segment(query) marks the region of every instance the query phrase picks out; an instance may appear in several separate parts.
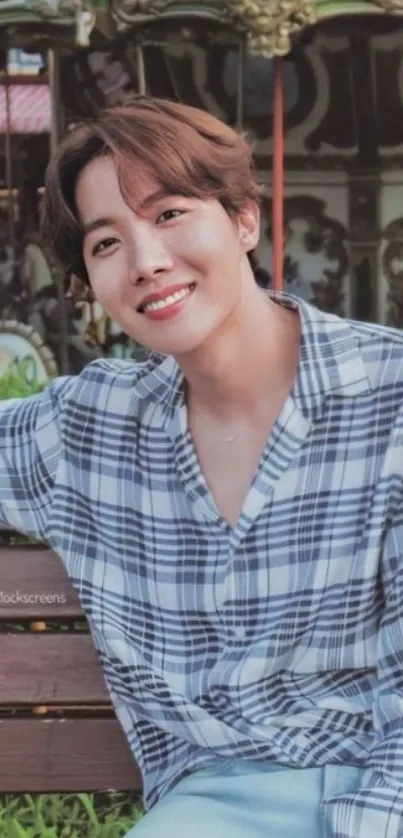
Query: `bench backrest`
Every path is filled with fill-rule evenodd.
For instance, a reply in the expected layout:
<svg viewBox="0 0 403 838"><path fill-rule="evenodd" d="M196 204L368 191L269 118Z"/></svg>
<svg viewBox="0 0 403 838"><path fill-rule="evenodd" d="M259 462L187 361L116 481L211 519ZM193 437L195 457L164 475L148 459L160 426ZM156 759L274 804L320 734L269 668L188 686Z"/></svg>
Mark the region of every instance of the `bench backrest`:
<svg viewBox="0 0 403 838"><path fill-rule="evenodd" d="M121 727L113 713L100 666L79 601L59 558L45 547L29 546L0 547L0 788L1 792L91 791L108 789L141 790L141 781L139 772L130 752Z"/></svg>

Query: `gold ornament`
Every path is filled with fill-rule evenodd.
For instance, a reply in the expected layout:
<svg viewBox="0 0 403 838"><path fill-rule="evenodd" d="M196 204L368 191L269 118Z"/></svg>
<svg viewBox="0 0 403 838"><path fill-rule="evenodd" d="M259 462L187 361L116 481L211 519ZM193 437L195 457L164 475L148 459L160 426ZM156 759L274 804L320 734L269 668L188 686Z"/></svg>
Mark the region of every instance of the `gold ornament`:
<svg viewBox="0 0 403 838"><path fill-rule="evenodd" d="M269 4L267 0L225 0L228 10L246 26L248 45L251 52L269 58L286 55L292 48L292 37L295 33L316 22L315 0L270 0ZM403 4L403 0L382 0L386 2Z"/></svg>

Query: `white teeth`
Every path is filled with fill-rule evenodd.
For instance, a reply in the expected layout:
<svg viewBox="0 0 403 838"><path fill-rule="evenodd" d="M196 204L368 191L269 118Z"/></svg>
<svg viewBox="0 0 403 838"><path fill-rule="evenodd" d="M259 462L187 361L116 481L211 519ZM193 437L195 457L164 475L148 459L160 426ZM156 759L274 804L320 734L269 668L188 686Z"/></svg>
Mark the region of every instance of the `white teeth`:
<svg viewBox="0 0 403 838"><path fill-rule="evenodd" d="M190 288L185 288L167 297L162 300L152 302L144 306L144 311L154 311L162 309L174 303L183 299L191 293Z"/></svg>

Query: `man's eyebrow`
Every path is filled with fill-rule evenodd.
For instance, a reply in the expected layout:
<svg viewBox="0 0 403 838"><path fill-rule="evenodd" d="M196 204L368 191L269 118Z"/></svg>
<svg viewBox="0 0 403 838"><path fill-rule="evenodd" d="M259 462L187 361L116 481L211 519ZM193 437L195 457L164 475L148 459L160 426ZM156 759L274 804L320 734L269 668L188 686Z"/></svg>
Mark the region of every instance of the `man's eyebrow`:
<svg viewBox="0 0 403 838"><path fill-rule="evenodd" d="M164 199L169 197L171 193L162 187L150 194L142 201L140 203L136 209L137 211L141 211L149 208L160 200Z"/></svg>
<svg viewBox="0 0 403 838"><path fill-rule="evenodd" d="M94 231L105 226L112 226L117 222L111 217L101 217L82 224L81 230L84 238ZM165 198L169 197L169 194L166 189L161 188L150 194L137 206L135 211L140 212L149 209L152 205Z"/></svg>
<svg viewBox="0 0 403 838"><path fill-rule="evenodd" d="M82 224L81 229L84 238L92 232L100 228L107 226L113 226L115 222L113 218L109 217L100 217L88 222Z"/></svg>

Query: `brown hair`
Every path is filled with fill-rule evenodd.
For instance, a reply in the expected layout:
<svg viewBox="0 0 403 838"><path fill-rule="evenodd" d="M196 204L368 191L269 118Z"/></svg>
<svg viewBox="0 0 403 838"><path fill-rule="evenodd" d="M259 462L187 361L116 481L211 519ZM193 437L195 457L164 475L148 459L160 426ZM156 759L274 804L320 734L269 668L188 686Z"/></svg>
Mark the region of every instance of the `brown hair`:
<svg viewBox="0 0 403 838"><path fill-rule="evenodd" d="M238 213L248 199L259 200L260 193L252 161L252 149L245 137L209 113L189 106L166 100L138 96L128 104L103 110L96 118L73 129L63 140L48 167L45 180L45 196L42 209L42 235L69 278L73 274L88 285L88 278L82 254L83 239L75 201L76 182L82 169L95 158L103 154L111 154L115 160L122 194L128 202L135 192L135 166L153 176L168 193L200 198L216 198L230 215ZM249 256L251 264L255 266L254 257L252 252Z"/></svg>

